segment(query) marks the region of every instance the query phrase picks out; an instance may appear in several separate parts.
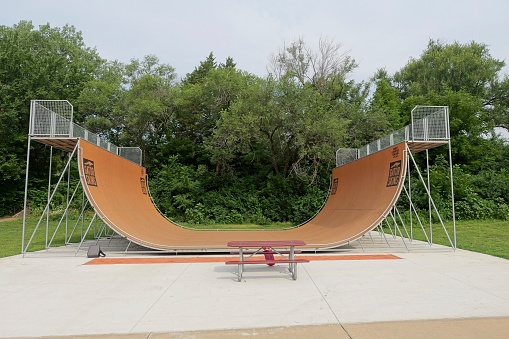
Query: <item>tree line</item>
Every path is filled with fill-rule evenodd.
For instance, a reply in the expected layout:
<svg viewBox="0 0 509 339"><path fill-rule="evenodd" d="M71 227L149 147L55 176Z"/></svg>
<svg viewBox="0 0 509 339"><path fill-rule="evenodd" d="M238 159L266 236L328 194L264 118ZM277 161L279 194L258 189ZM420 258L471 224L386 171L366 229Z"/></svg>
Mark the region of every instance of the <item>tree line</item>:
<svg viewBox="0 0 509 339"><path fill-rule="evenodd" d="M171 219L193 223L266 223L282 221L303 222L319 210L328 192L330 172L335 165L335 151L339 148L358 148L409 123L411 110L416 105L449 105L457 207L457 217L465 219L488 218L509 218L509 145L493 131L496 126L507 130L509 114L509 78L501 72L506 63L491 56L487 45L475 42L449 44L431 39L419 57L411 59L398 71L390 75L382 66L371 78L359 82L351 79L358 65L334 40L321 39L315 49L299 38L270 55L267 67L269 75L261 77L238 68L232 58L218 62L212 52L191 72L180 78L172 66L151 55L125 63L102 59L94 48L87 47L80 32L70 24L60 28L43 25L36 28L28 21L22 21L12 27L0 26L0 215L12 214L22 209L24 187L29 109L30 99L66 99L74 105L74 121L120 146L137 146L142 149L151 193L158 207ZM34 142L31 154L30 207L35 208L45 205L48 167L48 147ZM450 188L446 179L448 167L443 158L444 150L433 150L431 154L432 190L439 205L446 208L450 201ZM422 201L417 200L417 206L427 206L427 198L421 193ZM53 159L58 168L66 155Z"/></svg>

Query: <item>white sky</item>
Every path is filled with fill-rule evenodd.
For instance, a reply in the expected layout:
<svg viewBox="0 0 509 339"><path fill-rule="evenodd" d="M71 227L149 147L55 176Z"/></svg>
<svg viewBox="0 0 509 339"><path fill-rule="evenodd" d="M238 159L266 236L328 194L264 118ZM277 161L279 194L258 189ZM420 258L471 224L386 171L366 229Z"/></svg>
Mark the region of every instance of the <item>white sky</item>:
<svg viewBox="0 0 509 339"><path fill-rule="evenodd" d="M418 58L430 39L438 39L446 43L475 41L489 46L492 57L509 62L509 0L429 0L425 1L401 0L368 1L364 0L216 0L212 1L184 0L89 0L83 1L61 0L0 0L0 24L11 27L21 20L31 20L36 27L49 22L52 27L61 27L68 23L82 32L85 44L89 47L95 47L102 58L124 62L150 54L156 55L161 62L173 66L181 78L190 72L213 51L217 62L223 62L229 55L233 58L238 68L265 77L269 56L283 46L301 37L316 51L319 37L331 39L340 44L360 65L351 76L357 81L368 80L377 69L385 67L391 74L401 69L411 57ZM507 65L504 72L509 74Z"/></svg>

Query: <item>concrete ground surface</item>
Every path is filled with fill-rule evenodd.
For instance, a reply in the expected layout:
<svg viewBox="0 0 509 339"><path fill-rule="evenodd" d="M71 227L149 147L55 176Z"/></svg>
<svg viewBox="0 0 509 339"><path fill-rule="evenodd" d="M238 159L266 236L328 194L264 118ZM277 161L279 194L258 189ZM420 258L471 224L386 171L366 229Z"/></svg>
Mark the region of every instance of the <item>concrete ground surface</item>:
<svg viewBox="0 0 509 339"><path fill-rule="evenodd" d="M298 279L293 281L286 265L267 266L255 265L246 267L242 281L237 283L236 266L226 266L223 262L140 264L83 265L90 261L82 250L76 256L74 250L50 251L0 259L0 338L48 337L53 338L153 338L230 338L247 337L270 338L417 338L509 338L509 261L481 254L437 246L434 250L386 250L402 259L388 260L318 260L298 265ZM109 258L125 254L107 253ZM351 252L329 254L348 256ZM145 259L151 255L137 254Z"/></svg>

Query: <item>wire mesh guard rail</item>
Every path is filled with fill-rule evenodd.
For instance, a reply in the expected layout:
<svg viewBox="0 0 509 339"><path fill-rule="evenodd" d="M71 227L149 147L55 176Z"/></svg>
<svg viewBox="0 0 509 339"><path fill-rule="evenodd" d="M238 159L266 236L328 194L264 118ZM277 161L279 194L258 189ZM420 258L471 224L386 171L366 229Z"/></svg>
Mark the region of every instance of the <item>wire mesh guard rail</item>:
<svg viewBox="0 0 509 339"><path fill-rule="evenodd" d="M41 141L45 139L62 138L80 138L95 144L100 147L140 165L142 162L142 150L138 147L119 147L96 134L80 126L73 122L73 106L66 100L31 100L29 134L32 138Z"/></svg>
<svg viewBox="0 0 509 339"><path fill-rule="evenodd" d="M448 106L416 106L411 113L411 124L408 125L390 134L372 142L358 149L352 148L346 148L338 149L336 153L336 166L341 166L394 145L401 142L428 142L427 148L431 148L431 146L440 145L445 143L450 140L449 117Z"/></svg>

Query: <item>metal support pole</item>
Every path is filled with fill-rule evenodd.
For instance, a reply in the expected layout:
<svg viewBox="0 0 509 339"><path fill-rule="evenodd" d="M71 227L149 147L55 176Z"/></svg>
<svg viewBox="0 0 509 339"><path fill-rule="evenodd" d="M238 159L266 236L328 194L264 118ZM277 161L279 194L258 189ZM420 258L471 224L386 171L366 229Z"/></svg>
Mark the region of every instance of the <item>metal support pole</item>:
<svg viewBox="0 0 509 339"><path fill-rule="evenodd" d="M48 207L46 213L46 228L45 245L45 249L48 249L48 243L49 223L50 204L51 188L52 167L53 151L53 146L51 146L50 149L49 171L48 174L48 188L47 201Z"/></svg>
<svg viewBox="0 0 509 339"><path fill-rule="evenodd" d="M70 234L69 235L69 240L68 238L69 243L70 243L72 236L73 238L74 233L76 230L81 220L85 218L84 214L85 212L86 204L84 207L83 205L80 214L80 215L77 220Z"/></svg>
<svg viewBox="0 0 509 339"><path fill-rule="evenodd" d="M390 214L393 220L395 229L395 233L399 231L400 237L407 251L409 250L405 241L402 233L397 223L397 221L395 215L395 211L393 215L392 211ZM395 235L397 235L396 233ZM396 240L396 237L395 238Z"/></svg>
<svg viewBox="0 0 509 339"><path fill-rule="evenodd" d="M395 215L396 216L398 217L403 228L405 232L407 237L410 241L411 243L412 239L411 239L406 226L402 217L396 205L394 205Z"/></svg>
<svg viewBox="0 0 509 339"><path fill-rule="evenodd" d="M358 241L361 248L364 253L365 251L365 250L362 244L362 237L360 237L356 240Z"/></svg>
<svg viewBox="0 0 509 339"><path fill-rule="evenodd" d="M453 179L453 172L452 155L450 138L448 142L449 152L450 176L451 192L451 201L452 207L451 205L452 210L453 228L453 237L454 251L456 248L457 243L456 234L456 229L455 208L454 188Z"/></svg>
<svg viewBox="0 0 509 339"><path fill-rule="evenodd" d="M431 243L433 240L432 219L431 199L431 188L430 183L429 164L429 154L428 149L426 149L426 153L427 179L428 199L429 220L430 233L430 237Z"/></svg>
<svg viewBox="0 0 509 339"><path fill-rule="evenodd" d="M69 198L70 187L71 173L71 166L69 166L68 169L67 188L67 200L66 217L65 230L64 243L68 242L67 241L68 231L69 224L68 226L69 219L68 221L69 214L68 211L70 205ZM73 194L73 199L74 197L74 192ZM70 154L67 155L70 157Z"/></svg>
<svg viewBox="0 0 509 339"><path fill-rule="evenodd" d="M51 194L50 197L49 201L42 213L29 240L26 246L23 250L22 253L24 253L23 251L26 251L30 245L44 217L44 216L49 208L50 203L49 203L53 198L64 176L64 173L62 173L57 182L55 188ZM70 162L70 158L66 165L66 169L68 165L69 166L70 166ZM73 152L73 155L76 149Z"/></svg>
<svg viewBox="0 0 509 339"><path fill-rule="evenodd" d="M371 234L371 230L369 233L368 231L368 235L372 243L374 243L374 240Z"/></svg>
<svg viewBox="0 0 509 339"><path fill-rule="evenodd" d="M83 217L81 227L81 236L83 239L83 234L85 218L85 214L83 212ZM84 212L85 206L85 190L83 190L82 195L82 206Z"/></svg>
<svg viewBox="0 0 509 339"><path fill-rule="evenodd" d="M419 216L418 212L413 204L413 203L410 199L410 213L415 213L416 218L426 239L429 244L430 246L431 244L431 243L426 232ZM407 197L409 195L404 186L405 193L407 193Z"/></svg>
<svg viewBox="0 0 509 339"><path fill-rule="evenodd" d="M93 222L94 222L97 215L97 213L95 213L88 226L86 230L84 235L83 235L80 243L75 254L76 256L79 251L86 237L86 235L88 232Z"/></svg>
<svg viewBox="0 0 509 339"><path fill-rule="evenodd" d="M80 183L78 183L70 199L67 203L66 208L64 213L61 217L55 229L52 237L50 241L49 242L48 247L50 247L57 233L64 218L65 217L67 216L67 212L74 198L75 194L77 191L80 185ZM67 223L66 225L66 232L64 240L65 245L67 245Z"/></svg>
<svg viewBox="0 0 509 339"><path fill-rule="evenodd" d="M108 245L109 246L114 238L115 234L118 234L113 230L111 230L112 232L111 236L109 236L109 240ZM102 223L104 224L104 227L106 227L106 223Z"/></svg>
<svg viewBox="0 0 509 339"><path fill-rule="evenodd" d="M25 255L25 236L26 228L27 206L27 200L28 184L29 174L30 154L30 150L31 138L29 134L28 138L27 157L26 164L25 185L24 198L23 217L22 238L22 244L21 249L22 257L26 256Z"/></svg>
<svg viewBox="0 0 509 339"><path fill-rule="evenodd" d="M384 219L389 230L391 235L393 236L394 239L395 237L395 236L392 230L392 227L388 220L388 217L387 217Z"/></svg>
<svg viewBox="0 0 509 339"><path fill-rule="evenodd" d="M106 225L104 222L100 230L100 231L97 236L96 244L99 244L100 238L102 234L105 230L106 229ZM109 243L108 245L110 245ZM95 228L95 225L94 226Z"/></svg>
<svg viewBox="0 0 509 339"><path fill-rule="evenodd" d="M382 222L377 226L379 229L379 231L381 235L385 240L388 246L390 247L390 245L385 235L385 232L383 230L383 225L382 227L383 222Z"/></svg>
<svg viewBox="0 0 509 339"><path fill-rule="evenodd" d="M410 236L412 240L413 238L413 224L412 205L412 197L411 192L412 194L411 185L411 177L410 160L408 156L406 157L407 167L408 189L408 194L407 194L409 201L409 208Z"/></svg>
<svg viewBox="0 0 509 339"><path fill-rule="evenodd" d="M133 241L129 241L124 253L127 253L130 246L132 242Z"/></svg>
<svg viewBox="0 0 509 339"><path fill-rule="evenodd" d="M392 220L394 224L393 227L394 225L394 233L392 233L392 228L391 230L392 236L393 234L393 239L396 239L397 235L397 231L396 220L393 214L393 208L391 208L389 212L389 216L390 215Z"/></svg>
<svg viewBox="0 0 509 339"><path fill-rule="evenodd" d="M417 170L417 172L422 183L426 191L426 192L430 198L431 204L434 209L435 213L436 213L440 223L451 245L452 248L453 244L453 243L446 228L438 210L432 198L429 190L425 183L421 173L420 172L417 167L415 160L412 155L412 160ZM406 147L408 148L408 144Z"/></svg>

